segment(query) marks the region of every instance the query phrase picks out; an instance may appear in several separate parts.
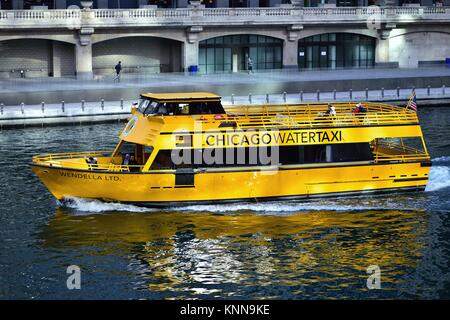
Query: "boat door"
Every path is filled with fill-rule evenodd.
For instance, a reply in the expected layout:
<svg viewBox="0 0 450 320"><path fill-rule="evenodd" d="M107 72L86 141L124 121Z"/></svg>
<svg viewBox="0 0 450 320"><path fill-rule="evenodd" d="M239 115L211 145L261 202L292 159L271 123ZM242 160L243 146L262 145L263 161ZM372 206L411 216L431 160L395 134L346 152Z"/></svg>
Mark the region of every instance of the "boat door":
<svg viewBox="0 0 450 320"><path fill-rule="evenodd" d="M195 174L193 168L178 168L175 173L175 187L195 187Z"/></svg>

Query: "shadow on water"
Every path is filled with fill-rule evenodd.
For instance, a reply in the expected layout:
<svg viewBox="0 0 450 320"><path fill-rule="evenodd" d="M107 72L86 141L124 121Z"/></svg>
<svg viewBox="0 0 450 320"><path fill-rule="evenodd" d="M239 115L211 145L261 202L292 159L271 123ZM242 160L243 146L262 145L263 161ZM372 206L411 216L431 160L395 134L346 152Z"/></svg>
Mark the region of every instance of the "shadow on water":
<svg viewBox="0 0 450 320"><path fill-rule="evenodd" d="M284 298L303 299L333 297L346 298L405 297L416 296L418 288L410 285L411 275L417 267L426 245L424 241L428 226L428 215L422 211L363 211L347 212L325 211L296 212L285 215L259 215L247 210L243 210L229 214L206 212L185 212L181 211L138 213L110 212L106 214L78 215L70 208L59 207L47 226L39 234L43 247L50 249L73 250L91 256L91 264L100 256L122 256L127 262L128 283L138 296L151 298L153 293L158 292L157 298ZM367 267L374 264L380 266L382 274L382 290L367 290ZM117 270L110 266L106 273L114 274Z"/></svg>

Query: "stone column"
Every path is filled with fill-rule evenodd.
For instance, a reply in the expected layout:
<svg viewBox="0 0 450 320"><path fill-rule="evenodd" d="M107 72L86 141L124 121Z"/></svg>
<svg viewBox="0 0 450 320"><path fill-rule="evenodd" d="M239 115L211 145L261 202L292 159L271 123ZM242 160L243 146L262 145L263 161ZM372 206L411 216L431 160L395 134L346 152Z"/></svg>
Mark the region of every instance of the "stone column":
<svg viewBox="0 0 450 320"><path fill-rule="evenodd" d="M384 67L388 65L389 63L389 39L383 39L379 38L376 40L375 57L375 63L377 67Z"/></svg>
<svg viewBox="0 0 450 320"><path fill-rule="evenodd" d="M189 66L194 65L198 65L199 50L199 46L198 41L194 41L193 43L188 42L190 41L186 41L183 43L182 50L183 50L182 55L182 67L184 71L188 71Z"/></svg>
<svg viewBox="0 0 450 320"><path fill-rule="evenodd" d="M398 62L390 62L390 56L389 39L391 30L396 27L394 24L385 24L378 32L379 35L376 41L375 56L375 67L398 67Z"/></svg>
<svg viewBox="0 0 450 320"><path fill-rule="evenodd" d="M62 60L61 62L62 57L61 48L61 43L57 41L52 41L52 71L53 77L61 77L61 68Z"/></svg>
<svg viewBox="0 0 450 320"><path fill-rule="evenodd" d="M283 68L298 68L298 62L297 58L298 52L298 41L297 39L293 41L285 40L283 44Z"/></svg>
<svg viewBox="0 0 450 320"><path fill-rule="evenodd" d="M301 30L303 30L303 25L290 25L287 29L287 36L283 44L283 68L298 68L298 63L297 59L298 51L298 38Z"/></svg>
<svg viewBox="0 0 450 320"><path fill-rule="evenodd" d="M75 46L75 68L77 79L93 79L92 56L92 47L91 36L94 32L94 28L82 28L79 32L79 42Z"/></svg>
<svg viewBox="0 0 450 320"><path fill-rule="evenodd" d="M189 66L194 65L198 65L199 53L199 49L198 34L203 31L203 27L199 26L190 26L186 31L186 41L184 41L182 51L183 49L182 56L182 67L184 71L188 71Z"/></svg>

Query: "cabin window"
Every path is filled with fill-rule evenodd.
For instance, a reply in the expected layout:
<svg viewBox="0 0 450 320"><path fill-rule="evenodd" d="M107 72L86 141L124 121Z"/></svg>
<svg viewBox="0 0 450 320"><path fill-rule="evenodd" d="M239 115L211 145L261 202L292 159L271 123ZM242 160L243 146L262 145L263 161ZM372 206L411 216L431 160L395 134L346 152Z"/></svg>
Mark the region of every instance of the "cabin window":
<svg viewBox="0 0 450 320"><path fill-rule="evenodd" d="M215 101L171 102L160 102L142 99L139 104L138 110L145 115L186 115L209 114L225 114L224 109L220 101Z"/></svg>
<svg viewBox="0 0 450 320"><path fill-rule="evenodd" d="M369 143L350 143L346 144L322 145L292 146L269 147L221 148L193 149L175 149L173 155L171 150L160 150L151 168L155 170L162 169L195 168L216 167L214 168L227 167L258 166L267 166L274 165L273 161L279 161L275 164L287 165L340 162L363 161L368 161L373 160L373 155ZM278 152L278 156L271 153Z"/></svg>
<svg viewBox="0 0 450 320"><path fill-rule="evenodd" d="M153 170L174 169L175 169L175 166L171 158L171 150L160 150L156 156L151 166L152 171Z"/></svg>
<svg viewBox="0 0 450 320"><path fill-rule="evenodd" d="M339 144L331 145L332 159L333 162L341 162L362 161L368 161L373 160L373 155L369 143L349 143L347 144Z"/></svg>
<svg viewBox="0 0 450 320"><path fill-rule="evenodd" d="M153 149L153 147L149 146L122 141L115 156L121 156L122 160L122 164L127 164L128 160L130 159L134 161L136 165L144 165L150 156Z"/></svg>

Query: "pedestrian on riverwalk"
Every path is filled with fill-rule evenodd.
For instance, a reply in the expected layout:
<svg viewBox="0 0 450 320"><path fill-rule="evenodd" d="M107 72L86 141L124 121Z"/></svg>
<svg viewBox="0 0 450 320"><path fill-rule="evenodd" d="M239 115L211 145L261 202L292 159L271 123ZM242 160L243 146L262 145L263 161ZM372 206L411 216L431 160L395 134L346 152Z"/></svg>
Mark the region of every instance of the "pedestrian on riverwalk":
<svg viewBox="0 0 450 320"><path fill-rule="evenodd" d="M248 70L248 74L253 73L254 73L253 70L253 62L251 58L249 56L247 62Z"/></svg>
<svg viewBox="0 0 450 320"><path fill-rule="evenodd" d="M121 62L120 60L117 65L115 67L116 75L114 79L114 83L117 79L118 82L120 82L120 73L122 69Z"/></svg>

